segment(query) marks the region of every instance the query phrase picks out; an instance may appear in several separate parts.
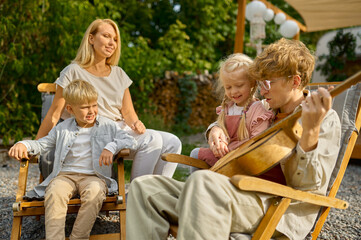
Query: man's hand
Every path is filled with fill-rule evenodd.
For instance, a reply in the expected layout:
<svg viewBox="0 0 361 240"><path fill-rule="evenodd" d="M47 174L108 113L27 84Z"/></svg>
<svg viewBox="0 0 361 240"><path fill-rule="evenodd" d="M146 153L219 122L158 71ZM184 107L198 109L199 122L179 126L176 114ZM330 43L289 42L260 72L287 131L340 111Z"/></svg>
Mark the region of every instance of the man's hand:
<svg viewBox="0 0 361 240"><path fill-rule="evenodd" d="M105 149L104 149L101 154L99 160L99 164L101 167L104 163L104 165L108 165L112 164L113 160L113 152L112 154L109 150Z"/></svg>
<svg viewBox="0 0 361 240"><path fill-rule="evenodd" d="M25 145L21 143L18 143L11 147L8 153L10 157L11 157L19 161L24 158L29 159L29 158L26 146Z"/></svg>
<svg viewBox="0 0 361 240"><path fill-rule="evenodd" d="M332 98L328 91L323 88L319 88L317 92L312 92L310 96L306 97L306 98L302 103L302 122L303 132L300 141L300 145L303 150L307 152L312 150L317 147L319 133L321 124L328 111L332 105Z"/></svg>
<svg viewBox="0 0 361 240"><path fill-rule="evenodd" d="M214 126L211 130L209 134L208 143L213 153L216 157L222 157L228 153L229 151L228 146L227 148L228 143L226 135L220 127Z"/></svg>
<svg viewBox="0 0 361 240"><path fill-rule="evenodd" d="M136 121L130 126L132 130L139 134L143 134L144 133L146 129L143 123L139 120Z"/></svg>

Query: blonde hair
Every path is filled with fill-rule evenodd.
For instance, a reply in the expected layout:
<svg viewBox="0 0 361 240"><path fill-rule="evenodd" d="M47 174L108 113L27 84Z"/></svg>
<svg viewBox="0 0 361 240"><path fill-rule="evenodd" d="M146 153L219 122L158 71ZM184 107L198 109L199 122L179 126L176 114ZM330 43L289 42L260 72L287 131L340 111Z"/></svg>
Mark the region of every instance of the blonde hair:
<svg viewBox="0 0 361 240"><path fill-rule="evenodd" d="M95 101L97 101L98 97L98 94L94 86L87 82L83 80L79 79L75 80L74 80L64 88L63 92L63 96L65 100L68 104L80 104L89 103Z"/></svg>
<svg viewBox="0 0 361 240"><path fill-rule="evenodd" d="M314 68L315 62L315 57L311 53L309 49L301 42L297 40L290 40L282 38L276 42L268 46L260 55L255 58L254 62L250 68L249 73L252 79L263 80L272 77L286 77L292 75L299 75L301 78L301 82L300 86L302 89L310 82Z"/></svg>
<svg viewBox="0 0 361 240"><path fill-rule="evenodd" d="M73 61L81 66L81 67L86 68L94 64L94 55L95 55L93 47L89 42L89 38L90 34L94 36L98 32L99 26L105 23L111 25L114 29L116 33L117 41L117 47L114 52L112 56L106 59L106 64L113 66L118 65L120 57L121 47L121 42L119 30L117 24L113 20L109 19L97 19L92 22L87 29L84 35L79 48L76 56Z"/></svg>
<svg viewBox="0 0 361 240"><path fill-rule="evenodd" d="M246 55L239 53L229 55L229 56L219 64L219 77L217 81L216 91L218 96L220 96L222 100L221 106L222 110L218 117L217 121L219 128L220 126L229 139L229 135L225 123L225 119L226 113L228 109L228 105L231 101L225 94L225 92L222 78L225 73L232 73L243 70L247 77L250 82L251 88L250 96L245 105L244 110L241 116L240 123L237 131L237 135L239 140L245 139L249 137L249 134L247 128L246 129L245 113L247 107L251 102L254 98L254 94L256 90L255 84L256 84L255 80L248 77L248 70L249 66L253 63L252 59Z"/></svg>

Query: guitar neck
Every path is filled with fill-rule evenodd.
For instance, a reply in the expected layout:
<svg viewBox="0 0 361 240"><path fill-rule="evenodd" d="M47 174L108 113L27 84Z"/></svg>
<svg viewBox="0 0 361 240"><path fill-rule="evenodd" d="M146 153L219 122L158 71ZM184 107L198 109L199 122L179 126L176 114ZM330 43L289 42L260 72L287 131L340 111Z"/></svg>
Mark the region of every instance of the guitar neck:
<svg viewBox="0 0 361 240"><path fill-rule="evenodd" d="M359 72L355 74L343 82L338 85L333 89L330 91L330 95L333 97L337 96L338 95L353 85L354 85L361 81L361 71L359 71Z"/></svg>

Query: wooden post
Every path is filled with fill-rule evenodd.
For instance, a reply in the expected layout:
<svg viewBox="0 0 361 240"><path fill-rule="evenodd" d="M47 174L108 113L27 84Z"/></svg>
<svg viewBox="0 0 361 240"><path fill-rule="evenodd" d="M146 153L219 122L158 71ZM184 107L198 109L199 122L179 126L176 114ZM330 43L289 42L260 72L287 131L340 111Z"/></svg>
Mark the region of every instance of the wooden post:
<svg viewBox="0 0 361 240"><path fill-rule="evenodd" d="M238 0L238 7L237 20L236 31L234 53L243 53L244 38L245 26L245 14L246 4L246 0Z"/></svg>
<svg viewBox="0 0 361 240"><path fill-rule="evenodd" d="M295 40L299 40L300 36L300 32L299 32L292 38Z"/></svg>

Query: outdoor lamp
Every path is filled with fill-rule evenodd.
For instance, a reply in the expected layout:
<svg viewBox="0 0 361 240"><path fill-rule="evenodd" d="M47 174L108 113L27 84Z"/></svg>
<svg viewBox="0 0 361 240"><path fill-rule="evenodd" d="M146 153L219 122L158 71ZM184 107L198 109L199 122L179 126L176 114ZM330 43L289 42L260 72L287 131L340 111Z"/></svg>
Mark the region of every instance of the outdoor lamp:
<svg viewBox="0 0 361 240"><path fill-rule="evenodd" d="M281 12L281 13L276 14L275 18L274 19L275 23L280 25L281 24L285 22L286 21L286 17L284 13Z"/></svg>
<svg viewBox="0 0 361 240"><path fill-rule="evenodd" d="M299 27L295 21L291 20L288 20L281 24L281 25L279 30L282 36L286 37L287 38L293 38L299 31L300 30Z"/></svg>
<svg viewBox="0 0 361 240"><path fill-rule="evenodd" d="M268 22L272 20L274 16L274 11L272 9L268 9L264 12L263 19L267 22Z"/></svg>
<svg viewBox="0 0 361 240"><path fill-rule="evenodd" d="M246 19L251 22L250 23L250 40L252 44L256 47L257 53L258 54L262 52L262 41L265 37L265 22L263 18L264 14L266 13L267 9L265 4L259 1L253 1L246 5Z"/></svg>

